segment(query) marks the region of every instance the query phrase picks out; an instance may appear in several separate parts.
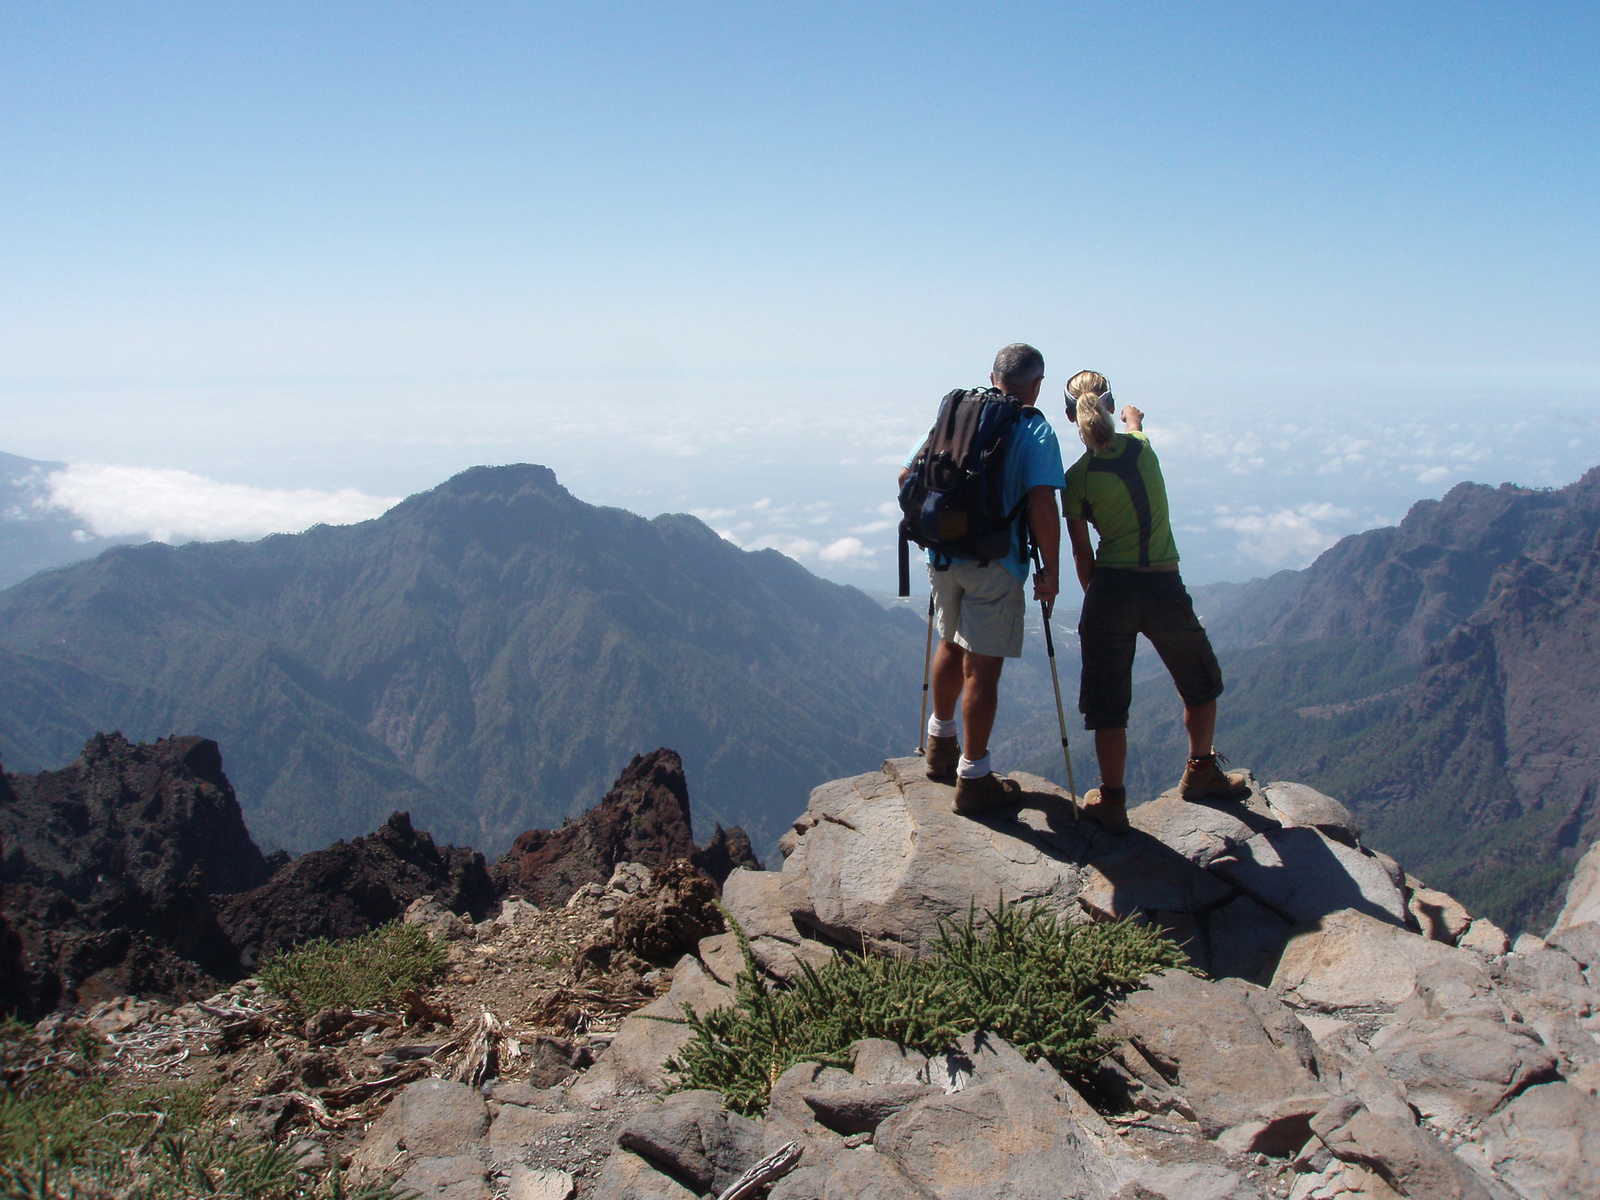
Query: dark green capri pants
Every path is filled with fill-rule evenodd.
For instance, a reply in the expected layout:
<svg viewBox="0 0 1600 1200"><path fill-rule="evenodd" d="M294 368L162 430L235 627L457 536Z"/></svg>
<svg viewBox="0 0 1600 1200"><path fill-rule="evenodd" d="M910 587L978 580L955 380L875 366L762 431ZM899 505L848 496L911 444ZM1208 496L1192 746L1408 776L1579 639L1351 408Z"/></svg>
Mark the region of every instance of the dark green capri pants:
<svg viewBox="0 0 1600 1200"><path fill-rule="evenodd" d="M1186 706L1199 706L1217 698L1224 691L1220 668L1205 630L1194 613L1192 602L1178 572L1148 572L1096 567L1086 594L1079 625L1082 670L1079 706L1089 730L1126 728L1132 692L1132 673L1137 637L1142 633L1151 641L1168 670Z"/></svg>

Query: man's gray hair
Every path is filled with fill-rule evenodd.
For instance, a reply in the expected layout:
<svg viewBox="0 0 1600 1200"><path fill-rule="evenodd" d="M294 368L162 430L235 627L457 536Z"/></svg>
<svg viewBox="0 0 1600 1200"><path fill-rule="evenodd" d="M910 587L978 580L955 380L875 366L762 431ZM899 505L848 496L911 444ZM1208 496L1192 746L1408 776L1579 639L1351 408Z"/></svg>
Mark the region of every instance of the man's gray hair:
<svg viewBox="0 0 1600 1200"><path fill-rule="evenodd" d="M1004 390L1010 393L1044 377L1045 367L1042 353L1031 345L1024 343L1013 343L1002 348L995 357L993 368L993 376Z"/></svg>

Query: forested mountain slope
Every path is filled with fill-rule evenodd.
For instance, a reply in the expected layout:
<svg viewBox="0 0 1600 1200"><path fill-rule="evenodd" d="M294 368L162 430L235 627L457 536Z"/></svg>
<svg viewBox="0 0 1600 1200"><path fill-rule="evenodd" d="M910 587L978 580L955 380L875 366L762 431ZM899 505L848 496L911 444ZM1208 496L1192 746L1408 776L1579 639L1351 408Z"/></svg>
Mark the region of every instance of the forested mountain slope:
<svg viewBox="0 0 1600 1200"><path fill-rule="evenodd" d="M447 840L500 851L524 828L551 825L591 804L639 749L668 744L681 752L702 820L743 825L760 846L778 834L813 784L903 752L915 721L923 628L903 612L886 612L859 592L819 580L776 552L744 553L689 516L642 517L577 501L542 466L474 468L372 521L243 543L128 546L0 592L0 653L10 699L0 710L0 758L10 770L40 770L69 760L92 732L115 729L142 740L184 729L219 740L252 832L262 844L300 850L371 829L398 807Z"/></svg>
<svg viewBox="0 0 1600 1200"><path fill-rule="evenodd" d="M1218 735L1220 747L1263 777L1299 779L1347 799L1374 840L1471 906L1514 928L1546 922L1579 850L1600 836L1600 691L1593 686L1600 672L1600 475L1599 467L1568 487L1552 490L1460 484L1440 500L1417 503L1400 525L1345 538L1305 570L1203 594L1202 609L1220 652L1227 683ZM1137 686L1129 781L1139 795L1175 784L1184 751L1177 700L1164 674Z"/></svg>

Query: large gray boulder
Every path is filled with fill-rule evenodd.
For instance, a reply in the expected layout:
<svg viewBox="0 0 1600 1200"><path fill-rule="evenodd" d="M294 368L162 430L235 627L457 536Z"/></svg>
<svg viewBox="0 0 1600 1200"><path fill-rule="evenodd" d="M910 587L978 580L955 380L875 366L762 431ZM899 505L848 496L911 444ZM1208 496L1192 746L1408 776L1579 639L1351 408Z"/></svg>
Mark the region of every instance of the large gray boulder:
<svg viewBox="0 0 1600 1200"><path fill-rule="evenodd" d="M619 1135L618 1145L633 1153L697 1193L724 1190L761 1157L762 1133L759 1123L723 1109L720 1094L700 1089L673 1094L634 1115Z"/></svg>
<svg viewBox="0 0 1600 1200"><path fill-rule="evenodd" d="M1559 1079L1556 1057L1531 1028L1486 1015L1448 1014L1441 1019L1394 1024L1374 1035L1371 1051L1384 1072L1401 1087L1410 1105L1436 1130L1454 1137L1464 1137L1474 1133L1482 1121L1531 1085Z"/></svg>
<svg viewBox="0 0 1600 1200"><path fill-rule="evenodd" d="M1565 903L1552 926L1551 939L1559 937L1561 933L1583 924L1600 924L1600 843L1595 843L1585 854L1578 864L1566 895Z"/></svg>
<svg viewBox="0 0 1600 1200"><path fill-rule="evenodd" d="M1591 1090L1558 1081L1527 1089L1486 1123L1482 1138L1483 1152L1492 1171L1522 1195L1557 1197L1595 1196L1600 1178L1600 1103Z"/></svg>
<svg viewBox="0 0 1600 1200"><path fill-rule="evenodd" d="M1273 911L1298 924L1314 921L1334 911L1357 910L1404 926L1408 917L1406 899L1379 857L1334 840L1314 827L1273 828L1253 837L1237 849L1235 857L1215 859L1210 869Z"/></svg>
<svg viewBox="0 0 1600 1200"><path fill-rule="evenodd" d="M1363 912L1342 909L1296 931L1284 949L1272 978L1272 988L1302 1008L1328 1010L1350 1008L1391 1011L1415 992L1420 973L1433 966L1483 974L1479 959L1469 952L1413 934L1385 920Z"/></svg>
<svg viewBox="0 0 1600 1200"><path fill-rule="evenodd" d="M1121 1003L1108 1031L1119 1043L1112 1056L1130 1104L1150 1112L1174 1112L1195 1122L1206 1136L1233 1150L1288 1155L1302 1147L1310 1133L1310 1119L1331 1099L1313 1036L1291 1011L1267 990L1234 979L1211 983L1184 972L1168 971Z"/></svg>
<svg viewBox="0 0 1600 1200"><path fill-rule="evenodd" d="M951 787L927 780L919 758L889 760L881 770L822 785L786 839L787 857L780 872L735 871L726 884L724 904L749 935L759 961L777 978L792 976L796 954L810 944L922 951L936 940L941 923L1006 900L1034 900L1070 920L1139 916L1163 926L1182 942L1195 964L1210 973L1267 982L1295 929L1348 908L1414 932L1422 928L1412 909L1411 882L1393 861L1360 845L1357 825L1340 803L1300 784L1272 783L1255 788L1242 804L1188 804L1172 792L1131 809L1129 834L1110 836L1091 820L1075 820L1067 793L1042 778L1016 773L1023 790L1018 803L971 820L953 813ZM1442 918L1428 930L1448 944L1467 929ZM1441 892L1428 898L1441 912L1455 904Z"/></svg>
<svg viewBox="0 0 1600 1200"><path fill-rule="evenodd" d="M1082 1131L1065 1096L1066 1082L1043 1071L1006 1071L991 1080L922 1100L889 1117L875 1133L874 1146L906 1179L926 1193L956 1200L987 1200L1000 1195L1022 1200L1055 1200L1064 1195L1100 1200L1113 1195L1120 1183L1114 1167Z"/></svg>
<svg viewBox="0 0 1600 1200"><path fill-rule="evenodd" d="M1076 897L1084 876L1084 859L1095 851L1109 852L1112 840L1089 821L1072 822L1069 804L1061 790L1038 777L1015 775L1026 791L1022 804L975 821L955 814L951 804L953 788L926 780L920 758L886 762L883 770L823 785L814 792L806 813L796 825L798 839L781 872L788 919L805 934L842 945L916 951L932 948L941 922L965 915L971 905L990 909L1002 900L1037 900L1064 917L1077 915ZM750 933L782 937L788 930L754 924L765 914L743 905L746 894L735 871L725 892L725 905Z"/></svg>
<svg viewBox="0 0 1600 1200"><path fill-rule="evenodd" d="M1016 773L1023 792L1018 803L971 820L952 811L952 787L927 780L919 758L889 760L882 770L826 784L816 790L786 843L790 851L780 872L735 871L725 886L724 905L749 936L758 959L777 979L792 976L797 953L806 943L919 953L935 944L942 923L1009 901L1035 901L1068 921L1139 915L1172 931L1202 968L1225 966L1265 977L1288 935L1291 923L1266 905L1239 905L1217 920L1233 899L1251 899L1247 890L1204 865L1209 859L1203 847L1188 855L1142 829L1115 837L1088 819L1077 819L1065 790L1039 777ZM1175 820L1192 815L1217 832L1195 834L1205 846L1233 847L1274 826L1269 816L1247 813L1254 826L1203 806L1175 806L1163 805Z"/></svg>
<svg viewBox="0 0 1600 1200"><path fill-rule="evenodd" d="M446 1196L453 1200L487 1200L490 1194L485 1167L471 1151L489 1132L489 1111L484 1097L471 1086L439 1079L427 1079L408 1084L375 1122L352 1158L352 1175L357 1181L378 1179L399 1171L404 1186L428 1196Z"/></svg>
<svg viewBox="0 0 1600 1200"><path fill-rule="evenodd" d="M1352 1097L1340 1097L1313 1118L1311 1126L1320 1147L1330 1160L1338 1160L1344 1170L1335 1173L1335 1179L1353 1167L1371 1171L1388 1191L1375 1193L1411 1197L1417 1200L1490 1200L1507 1194L1473 1172L1472 1168L1434 1137L1401 1117L1376 1112ZM1319 1154L1313 1149L1310 1162L1318 1162Z"/></svg>

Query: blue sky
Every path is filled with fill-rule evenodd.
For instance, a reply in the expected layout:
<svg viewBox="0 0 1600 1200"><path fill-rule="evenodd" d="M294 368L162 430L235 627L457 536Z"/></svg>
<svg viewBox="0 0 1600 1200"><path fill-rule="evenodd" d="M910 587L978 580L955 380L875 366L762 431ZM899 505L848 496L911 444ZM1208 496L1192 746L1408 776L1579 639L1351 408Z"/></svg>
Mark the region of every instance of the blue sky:
<svg viewBox="0 0 1600 1200"><path fill-rule="evenodd" d="M100 532L206 536L355 514L482 462L542 461L582 498L642 511L694 510L743 545L775 545L829 576L886 590L892 581L889 478L948 387L982 382L998 345L1027 339L1045 350L1052 385L1091 365L1150 415L1191 580L1242 578L1304 563L1341 534L1389 521L1460 480L1560 485L1600 460L1600 244L1593 222L1600 175L1600 8L1579 4L640 5L44 4L19 1L0 12L0 149L9 176L0 210L0 451L73 464L57 495Z"/></svg>

